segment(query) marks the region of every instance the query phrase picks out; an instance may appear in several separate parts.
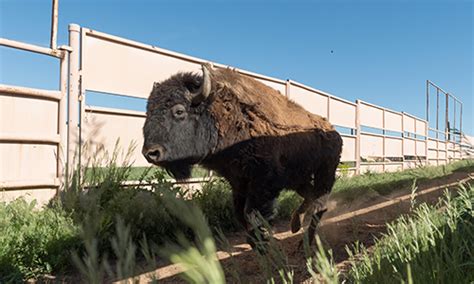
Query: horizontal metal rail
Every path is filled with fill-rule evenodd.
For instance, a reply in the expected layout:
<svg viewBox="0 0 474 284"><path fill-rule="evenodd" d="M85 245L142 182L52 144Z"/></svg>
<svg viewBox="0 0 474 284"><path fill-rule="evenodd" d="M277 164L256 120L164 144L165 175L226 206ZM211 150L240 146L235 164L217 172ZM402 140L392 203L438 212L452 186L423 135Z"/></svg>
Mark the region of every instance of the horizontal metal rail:
<svg viewBox="0 0 474 284"><path fill-rule="evenodd" d="M399 140L403 140L403 137L400 137L389 135L380 134L374 133L363 131L361 131L360 135L365 135L370 136L383 138L383 137L391 139Z"/></svg>
<svg viewBox="0 0 474 284"><path fill-rule="evenodd" d="M59 144L60 142L60 135L57 134L53 135L32 134L28 134L8 133L2 132L1 134L0 132L0 142L10 142L30 144Z"/></svg>
<svg viewBox="0 0 474 284"><path fill-rule="evenodd" d="M366 165L402 165L402 164L407 161L390 161L382 162L384 161L376 161L372 162L361 162L361 166Z"/></svg>
<svg viewBox="0 0 474 284"><path fill-rule="evenodd" d="M7 39L3 38L0 38L0 46L4 46L22 50L40 54L51 56L58 58L63 58L64 56L64 51L57 49L53 49L39 46L35 45Z"/></svg>
<svg viewBox="0 0 474 284"><path fill-rule="evenodd" d="M168 182L173 185L195 184L197 184L209 182L215 178L213 176L209 176L207 177L195 178L191 178L186 180L180 181L178 181L174 179L166 179L165 182ZM158 180L144 181L131 180L129 181L125 181L121 183L121 186L125 187L140 186L150 186L158 184L163 181ZM98 185L88 185L84 188L92 188Z"/></svg>
<svg viewBox="0 0 474 284"><path fill-rule="evenodd" d="M356 139L357 137L357 135L350 134L346 134L340 133L340 136L343 137L352 138Z"/></svg>
<svg viewBox="0 0 474 284"><path fill-rule="evenodd" d="M30 88L0 84L0 93L12 95L17 95L38 98L50 99L58 101L62 98L63 94L59 91L45 90L40 89Z"/></svg>
<svg viewBox="0 0 474 284"><path fill-rule="evenodd" d="M130 116L141 117L145 118L147 113L143 112L130 110L119 109L100 107L92 106L88 106L85 108L85 112L90 113L94 113L109 114L113 115Z"/></svg>
<svg viewBox="0 0 474 284"><path fill-rule="evenodd" d="M60 186L60 182L58 178L54 178L52 179L33 180L21 181L6 181L0 182L0 190L6 190L23 189L44 188L57 188Z"/></svg>

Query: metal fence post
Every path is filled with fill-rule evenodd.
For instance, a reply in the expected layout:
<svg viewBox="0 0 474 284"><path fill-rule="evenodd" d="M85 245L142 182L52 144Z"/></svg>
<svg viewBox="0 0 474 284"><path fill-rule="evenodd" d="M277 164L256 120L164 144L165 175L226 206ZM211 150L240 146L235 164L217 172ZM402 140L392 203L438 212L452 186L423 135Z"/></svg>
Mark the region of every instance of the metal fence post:
<svg viewBox="0 0 474 284"><path fill-rule="evenodd" d="M291 88L291 83L290 79L287 79L285 85L285 94L288 99L290 98Z"/></svg>
<svg viewBox="0 0 474 284"><path fill-rule="evenodd" d="M68 131L67 122L68 100L68 74L69 52L66 47L60 47L63 53L60 63L60 91L62 96L59 102L58 119L58 131L60 138L60 142L58 147L57 168L57 175L60 181L60 184L66 189L68 185L68 168L67 163L68 159L67 142Z"/></svg>
<svg viewBox="0 0 474 284"><path fill-rule="evenodd" d="M51 49L55 50L57 47L57 37L58 17L58 1L60 0L52 0L52 9L51 28L50 47Z"/></svg>
<svg viewBox="0 0 474 284"><path fill-rule="evenodd" d="M429 152L428 153L429 139L429 123L430 122L426 121L425 128L425 166L428 166L429 164L429 160L428 156Z"/></svg>
<svg viewBox="0 0 474 284"><path fill-rule="evenodd" d="M383 108L382 111L382 135L383 133L382 142L382 171L385 172L386 170L386 127L385 118L386 114L385 112L385 108Z"/></svg>
<svg viewBox="0 0 474 284"><path fill-rule="evenodd" d="M78 159L81 159L78 155L79 140L79 127L78 122L79 108L79 84L80 76L79 72L80 48L80 26L75 24L69 24L69 46L72 48L69 59L69 89L68 112L68 134L67 138L68 154L67 159L68 171L67 175L72 175L76 167Z"/></svg>
<svg viewBox="0 0 474 284"><path fill-rule="evenodd" d="M402 140L402 170L406 169L405 168L405 130L405 125L404 121L405 115L402 111L402 122L401 120L402 126L402 136L401 134Z"/></svg>
<svg viewBox="0 0 474 284"><path fill-rule="evenodd" d="M463 157L463 153L462 149L463 141L463 135L464 137L462 130L462 115L463 105L461 101L460 106L460 131L459 129L460 135L460 140L459 144L460 154L460 158L462 161Z"/></svg>
<svg viewBox="0 0 474 284"><path fill-rule="evenodd" d="M356 147L355 152L356 158L356 175L359 175L360 173L361 160L360 159L361 139L361 134L360 115L360 101L356 99Z"/></svg>

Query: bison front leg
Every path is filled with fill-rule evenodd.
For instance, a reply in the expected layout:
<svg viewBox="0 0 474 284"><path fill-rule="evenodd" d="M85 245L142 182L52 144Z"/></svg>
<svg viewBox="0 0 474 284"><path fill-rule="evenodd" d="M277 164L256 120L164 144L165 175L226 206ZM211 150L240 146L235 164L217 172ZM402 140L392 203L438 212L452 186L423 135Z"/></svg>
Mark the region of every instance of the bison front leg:
<svg viewBox="0 0 474 284"><path fill-rule="evenodd" d="M269 228L275 216L274 206L277 195L278 194L270 190L257 192L255 190L248 196L245 208L245 212L246 218L249 224L247 228L248 234L247 240L254 250L256 249L263 253L266 251L268 243L271 237L271 228Z"/></svg>
<svg viewBox="0 0 474 284"><path fill-rule="evenodd" d="M316 232L316 230L323 216L323 215L327 210L327 209L326 205L329 194L328 194L319 198L314 202L312 212L311 220L307 230L307 234L310 247L314 241Z"/></svg>
<svg viewBox="0 0 474 284"><path fill-rule="evenodd" d="M300 206L292 213L290 225L292 233L295 233L300 230L301 227L305 217L306 213L311 205L312 201L308 199L304 199Z"/></svg>
<svg viewBox="0 0 474 284"><path fill-rule="evenodd" d="M327 203L331 191L335 181L335 175L337 164L327 167L323 167L315 174L314 185L314 198L312 198L312 214L310 224L307 231L309 242L310 247L314 241L315 237L316 230L321 219L323 215L327 210Z"/></svg>
<svg viewBox="0 0 474 284"><path fill-rule="evenodd" d="M245 208L246 200L247 200L245 195L239 192L233 191L233 197L234 215L238 222L242 227L246 229L248 225L245 216Z"/></svg>

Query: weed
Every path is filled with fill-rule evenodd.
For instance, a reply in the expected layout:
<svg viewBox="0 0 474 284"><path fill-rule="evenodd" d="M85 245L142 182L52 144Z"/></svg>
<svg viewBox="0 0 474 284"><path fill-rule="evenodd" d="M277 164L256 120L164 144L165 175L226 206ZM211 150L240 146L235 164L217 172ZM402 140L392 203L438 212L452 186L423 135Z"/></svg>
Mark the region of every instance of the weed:
<svg viewBox="0 0 474 284"><path fill-rule="evenodd" d="M474 258L474 216L473 212L474 190L471 185L466 187L461 187L458 197L454 198L447 192L444 199L438 207L422 204L414 210L412 217L403 216L387 226L388 232L377 241L370 253L362 246L355 247L351 253L353 261L353 265L349 273L349 281L357 283L398 283L402 281L417 283L469 283L473 281L474 269L472 262Z"/></svg>
<svg viewBox="0 0 474 284"><path fill-rule="evenodd" d="M73 223L71 218L57 207L45 208L42 210L35 210L35 202L28 203L24 199L20 198L8 204L0 202L0 282L16 282L25 279L34 278L40 275L47 274L64 270L69 261L69 252L78 242L77 233L78 229Z"/></svg>

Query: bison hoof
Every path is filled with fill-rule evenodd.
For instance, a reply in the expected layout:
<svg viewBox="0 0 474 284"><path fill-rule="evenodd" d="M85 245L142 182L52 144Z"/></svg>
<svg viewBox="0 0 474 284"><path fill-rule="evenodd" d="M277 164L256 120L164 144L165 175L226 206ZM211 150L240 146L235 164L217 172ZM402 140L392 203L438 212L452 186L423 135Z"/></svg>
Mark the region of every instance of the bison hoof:
<svg viewBox="0 0 474 284"><path fill-rule="evenodd" d="M300 229L304 219L304 213L300 214L299 215L296 211L294 212L293 212L290 225L291 229L291 232L294 233L298 232Z"/></svg>

